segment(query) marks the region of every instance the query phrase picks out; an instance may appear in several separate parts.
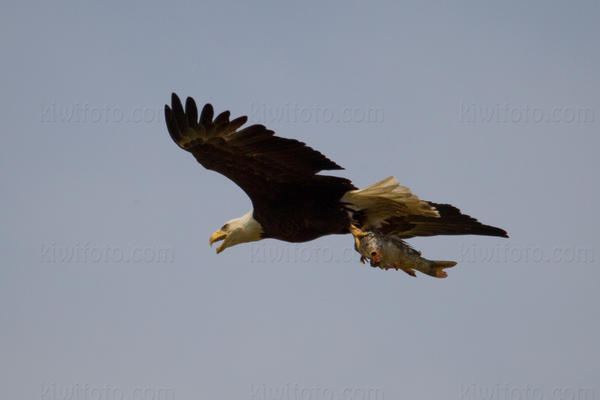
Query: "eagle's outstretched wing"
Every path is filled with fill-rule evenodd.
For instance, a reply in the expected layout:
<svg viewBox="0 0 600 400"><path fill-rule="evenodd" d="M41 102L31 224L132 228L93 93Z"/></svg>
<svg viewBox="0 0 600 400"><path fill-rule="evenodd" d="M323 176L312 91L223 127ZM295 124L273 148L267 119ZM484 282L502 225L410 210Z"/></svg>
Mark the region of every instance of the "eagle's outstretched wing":
<svg viewBox="0 0 600 400"><path fill-rule="evenodd" d="M418 236L451 235L464 235L468 234L492 236L504 237L508 237L507 232L503 229L488 225L484 225L476 219L468 215L464 214L457 208L448 204L439 204L431 202L428 203L439 212L439 217L430 217L421 215L403 216L393 216L383 222L379 228L380 231L385 234L393 234L403 239Z"/></svg>
<svg viewBox="0 0 600 400"><path fill-rule="evenodd" d="M168 130L173 140L182 148L190 152L206 168L220 173L228 177L244 190L253 202L278 186L290 184L309 184L313 181L322 181L322 177L315 175L322 170L338 170L342 168L319 152L296 140L275 136L274 132L261 125L253 125L240 129L248 119L245 115L230 121L230 111L221 112L215 119L212 104L206 104L199 115L195 101L188 97L184 108L178 96L172 93L172 106L165 105L165 117ZM344 190L350 190L354 188L348 180L335 177ZM327 181L332 182L334 177Z"/></svg>

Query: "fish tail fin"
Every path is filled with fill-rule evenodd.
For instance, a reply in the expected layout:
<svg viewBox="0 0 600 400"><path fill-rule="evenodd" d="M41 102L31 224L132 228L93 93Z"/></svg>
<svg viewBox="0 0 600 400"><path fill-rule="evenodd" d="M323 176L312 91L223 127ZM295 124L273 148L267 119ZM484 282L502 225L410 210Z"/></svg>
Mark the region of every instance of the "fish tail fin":
<svg viewBox="0 0 600 400"><path fill-rule="evenodd" d="M429 261L429 266L428 270L422 272L428 275L439 278L447 278L447 273L443 269L454 267L457 263L453 261Z"/></svg>

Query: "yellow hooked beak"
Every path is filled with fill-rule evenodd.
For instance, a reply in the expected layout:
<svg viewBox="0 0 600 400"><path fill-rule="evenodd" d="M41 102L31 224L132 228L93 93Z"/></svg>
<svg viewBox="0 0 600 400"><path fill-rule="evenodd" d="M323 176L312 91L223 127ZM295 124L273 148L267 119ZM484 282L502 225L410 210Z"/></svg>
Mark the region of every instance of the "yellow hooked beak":
<svg viewBox="0 0 600 400"><path fill-rule="evenodd" d="M221 230L218 230L212 234L209 239L209 245L212 247L213 244L218 241L226 239L228 235L227 233ZM223 251L224 250L223 245L222 243L216 250L217 254Z"/></svg>

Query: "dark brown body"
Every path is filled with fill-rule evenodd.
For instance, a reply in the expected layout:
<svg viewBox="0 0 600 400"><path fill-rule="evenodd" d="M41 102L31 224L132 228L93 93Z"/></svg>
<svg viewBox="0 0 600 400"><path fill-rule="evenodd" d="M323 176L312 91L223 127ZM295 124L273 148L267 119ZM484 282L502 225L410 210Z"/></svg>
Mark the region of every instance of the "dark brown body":
<svg viewBox="0 0 600 400"><path fill-rule="evenodd" d="M351 222L352 213L340 202L340 198L349 190L353 190L354 186L347 179L328 176L318 176L317 180L313 178L303 184L294 184L274 185L273 191L269 197L259 202L253 202L255 206L253 216L263 227L263 237L277 239L289 242L303 242L313 240L322 236L333 234L344 234L349 232L348 228ZM273 197L274 192L278 193Z"/></svg>

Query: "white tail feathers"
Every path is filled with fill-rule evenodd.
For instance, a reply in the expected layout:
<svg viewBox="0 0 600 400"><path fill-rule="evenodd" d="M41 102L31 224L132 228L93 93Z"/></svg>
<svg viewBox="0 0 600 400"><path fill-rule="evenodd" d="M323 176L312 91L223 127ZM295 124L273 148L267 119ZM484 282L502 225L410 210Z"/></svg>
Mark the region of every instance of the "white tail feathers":
<svg viewBox="0 0 600 400"><path fill-rule="evenodd" d="M348 204L356 211L362 210L366 215L366 226L376 226L384 220L390 217L395 216L418 215L430 217L439 217L438 211L426 201L421 200L406 187L400 185L398 181L392 176L365 188L347 192L342 198L341 201Z"/></svg>

